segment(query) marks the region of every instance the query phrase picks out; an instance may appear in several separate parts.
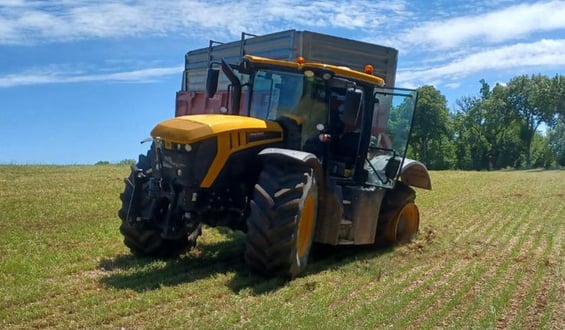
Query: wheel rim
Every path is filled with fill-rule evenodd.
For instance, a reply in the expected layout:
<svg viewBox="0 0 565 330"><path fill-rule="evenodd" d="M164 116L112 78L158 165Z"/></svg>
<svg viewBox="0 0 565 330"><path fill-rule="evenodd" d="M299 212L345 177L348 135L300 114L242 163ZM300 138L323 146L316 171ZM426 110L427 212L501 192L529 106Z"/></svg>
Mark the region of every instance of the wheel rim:
<svg viewBox="0 0 565 330"><path fill-rule="evenodd" d="M302 258L308 253L311 243L315 213L315 200L313 195L309 195L306 199L300 214L299 224L297 236L297 253L299 258Z"/></svg>
<svg viewBox="0 0 565 330"><path fill-rule="evenodd" d="M394 227L395 232L393 236L396 242L401 243L410 240L415 233L417 232L419 224L419 212L417 206L413 203L407 203L401 210L395 220L396 225Z"/></svg>

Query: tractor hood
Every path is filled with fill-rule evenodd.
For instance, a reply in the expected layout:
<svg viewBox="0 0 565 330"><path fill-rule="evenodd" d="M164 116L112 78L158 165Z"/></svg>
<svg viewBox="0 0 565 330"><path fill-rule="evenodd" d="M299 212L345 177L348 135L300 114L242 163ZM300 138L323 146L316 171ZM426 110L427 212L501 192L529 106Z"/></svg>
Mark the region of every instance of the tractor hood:
<svg viewBox="0 0 565 330"><path fill-rule="evenodd" d="M234 115L212 114L202 114L198 115L186 115L163 121L156 126L151 132L151 136L154 138L158 137L166 141L175 143L184 144L191 143L224 133L240 131L244 131L249 133L258 132L282 132L281 128L277 123L261 120L256 118Z"/></svg>

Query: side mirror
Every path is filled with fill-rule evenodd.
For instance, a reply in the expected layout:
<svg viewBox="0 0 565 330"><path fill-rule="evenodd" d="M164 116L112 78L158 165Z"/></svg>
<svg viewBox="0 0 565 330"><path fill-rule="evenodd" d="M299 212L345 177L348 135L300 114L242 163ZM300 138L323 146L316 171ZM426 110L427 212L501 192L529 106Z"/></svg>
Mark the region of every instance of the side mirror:
<svg viewBox="0 0 565 330"><path fill-rule="evenodd" d="M359 111L361 103L363 93L362 89L348 88L346 92L344 104L343 117L343 121L348 124L352 125L356 125L358 121L359 117Z"/></svg>
<svg viewBox="0 0 565 330"><path fill-rule="evenodd" d="M361 89L352 88L348 88L346 92L344 106L347 112L348 109L353 109L357 110L359 107L361 102L361 98L363 93Z"/></svg>
<svg viewBox="0 0 565 330"><path fill-rule="evenodd" d="M206 94L208 98L212 98L215 94L217 90L218 86L219 76L220 71L219 69L210 67L208 70L207 74L206 87Z"/></svg>
<svg viewBox="0 0 565 330"><path fill-rule="evenodd" d="M395 179L398 174L400 167L400 160L399 160L395 157L391 157L388 161L385 167L385 176L390 179Z"/></svg>

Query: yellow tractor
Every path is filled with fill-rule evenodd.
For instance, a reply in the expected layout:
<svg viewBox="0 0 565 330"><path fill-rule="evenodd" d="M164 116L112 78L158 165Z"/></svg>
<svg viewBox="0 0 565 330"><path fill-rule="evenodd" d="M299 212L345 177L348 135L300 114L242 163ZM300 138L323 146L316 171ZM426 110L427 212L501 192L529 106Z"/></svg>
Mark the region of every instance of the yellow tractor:
<svg viewBox="0 0 565 330"><path fill-rule="evenodd" d="M430 178L424 164L405 158L417 96L414 90L386 88L384 80L373 73L372 65L368 65L361 71L342 66L308 61L300 57L292 61L243 54L238 63L229 63L224 59L209 62L206 79L205 99L220 98L215 114L203 107L200 114L182 115L159 123L151 132L152 144L146 156L141 154L126 183L119 214L124 241L134 254L155 257L176 257L194 246L203 226L224 226L246 233L245 261L251 269L262 274L294 278L306 268L312 243L335 245L398 244L410 240L419 230L419 214L412 186L431 190ZM217 91L221 74L229 80L227 91Z"/></svg>

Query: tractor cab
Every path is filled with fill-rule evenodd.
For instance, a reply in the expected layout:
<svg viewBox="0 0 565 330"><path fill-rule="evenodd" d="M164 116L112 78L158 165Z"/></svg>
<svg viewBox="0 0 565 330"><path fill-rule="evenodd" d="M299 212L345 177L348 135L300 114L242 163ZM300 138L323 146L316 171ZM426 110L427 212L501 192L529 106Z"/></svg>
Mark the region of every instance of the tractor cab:
<svg viewBox="0 0 565 330"><path fill-rule="evenodd" d="M240 65L229 65L224 62L221 66L224 73L230 80L232 107L227 112L278 122L283 127L285 135L284 148L304 151L315 155L323 166L326 174L342 184L369 185L392 189L398 178L407 147L416 100L416 92L412 90L384 88L384 80L372 74L370 64L363 73L343 67L315 63L306 63L301 57L295 62L281 61L246 55ZM219 69L212 67L209 71L208 96L214 95Z"/></svg>

